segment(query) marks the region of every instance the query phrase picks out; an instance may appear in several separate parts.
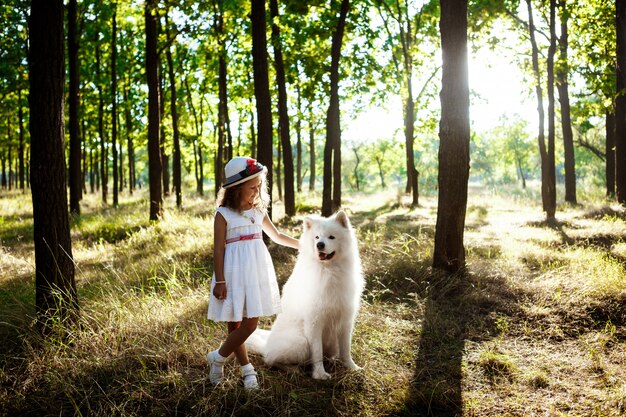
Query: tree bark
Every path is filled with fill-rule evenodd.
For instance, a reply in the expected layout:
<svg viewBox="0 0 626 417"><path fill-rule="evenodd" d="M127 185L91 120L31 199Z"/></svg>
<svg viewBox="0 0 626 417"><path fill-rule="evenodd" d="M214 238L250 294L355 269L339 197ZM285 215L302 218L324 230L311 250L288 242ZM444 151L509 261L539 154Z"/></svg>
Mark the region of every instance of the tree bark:
<svg viewBox="0 0 626 417"><path fill-rule="evenodd" d="M166 152L165 146L166 136L164 123L162 122L165 118L166 103L165 98L163 69L160 55L157 55L158 67L159 104L160 118L159 116L160 124L160 137L159 141L160 145L160 150L162 169L162 183L163 193L165 196L169 196L170 189L169 176L169 157ZM157 31L160 31L161 26L157 24Z"/></svg>
<svg viewBox="0 0 626 417"><path fill-rule="evenodd" d="M100 43L98 38L96 41L96 81L98 92L98 128L100 139L100 170L101 192L102 202L107 205L108 183L108 166L106 154L106 147L104 133L104 103L102 87L100 79Z"/></svg>
<svg viewBox="0 0 626 417"><path fill-rule="evenodd" d="M557 86L561 110L561 116L564 151L565 185L565 201L573 204L577 204L576 189L575 154L574 149L568 86L568 75L569 71L568 58L568 27L569 11L567 8L567 0L561 0L560 4L561 10L560 18L561 24L561 36L559 39L560 61L557 71Z"/></svg>
<svg viewBox="0 0 626 417"><path fill-rule="evenodd" d="M555 80L554 59L556 51L555 17L556 11L556 0L550 0L550 15L549 19L550 39L547 61L547 83L548 105L548 154L548 179L549 181L547 189L548 195L548 207L546 211L547 220L550 221L555 218L556 204L556 186L555 163L555 101L554 88Z"/></svg>
<svg viewBox="0 0 626 417"><path fill-rule="evenodd" d="M215 13L215 17L218 41L219 48L218 69L218 86L219 90L218 121L218 133L217 156L215 160L215 195L217 195L219 189L225 178L223 178L225 162L230 152L226 149L227 137L226 121L227 117L227 77L226 52L223 29L223 0L218 0L218 9Z"/></svg>
<svg viewBox="0 0 626 417"><path fill-rule="evenodd" d="M465 267L465 254L463 240L467 198L467 188L469 173L469 156L470 134L467 47L467 0L440 0L441 13L440 27L443 62L442 87L440 95L441 109L438 181L439 193L433 262L433 266L451 272L459 271Z"/></svg>
<svg viewBox="0 0 626 417"><path fill-rule="evenodd" d="M341 55L341 50L346 20L350 5L349 0L342 0L338 22L332 38L331 53L330 84L330 102L327 114L326 125L326 141L324 153L324 179L322 207L322 215L326 217L330 215L341 206L341 135L340 118L339 95L339 62Z"/></svg>
<svg viewBox="0 0 626 417"><path fill-rule="evenodd" d="M314 111L315 110L311 109L309 121L309 166L310 170L309 179L309 191L312 192L315 190L316 170L316 159L315 138L315 134L317 123L314 123Z"/></svg>
<svg viewBox="0 0 626 417"><path fill-rule="evenodd" d="M147 80L149 90L148 99L148 145L149 167L150 209L150 220L158 220L162 215L163 198L162 197L162 170L159 138L160 116L158 63L157 40L157 23L156 8L159 0L146 0L145 9L146 53L146 57L145 61Z"/></svg>
<svg viewBox="0 0 626 417"><path fill-rule="evenodd" d="M268 189L271 196L273 181L273 159L272 154L273 150L271 100L269 87L266 32L265 0L251 0L252 46L254 81L254 85L257 113L258 149L258 161L262 164L266 166L268 171L267 175ZM271 202L268 211L271 219Z"/></svg>
<svg viewBox="0 0 626 417"><path fill-rule="evenodd" d="M293 217L295 213L294 169L293 164L293 156L290 138L290 132L289 119L287 105L287 98L285 72L280 35L280 30L278 24L279 19L278 0L270 0L270 13L273 21L271 34L274 53L274 63L276 74L276 82L278 90L278 99L279 129L282 148L282 152L284 172L284 197L285 213L287 217Z"/></svg>
<svg viewBox="0 0 626 417"><path fill-rule="evenodd" d="M626 204L626 96L625 92L626 84L626 2L620 1L616 1L616 23L617 41L616 48L617 64L616 68L617 92L615 102L615 156L616 154L615 169L616 173L615 177L617 201L622 205Z"/></svg>
<svg viewBox="0 0 626 417"><path fill-rule="evenodd" d="M274 62L276 74L276 81L278 92L279 129L282 151L282 159L284 170L284 194L285 214L289 217L295 216L295 203L293 157L290 135L289 117L287 107L287 99L285 73L280 36L280 31L277 23L279 18L278 5L277 0L270 0L270 11L273 22L272 25L272 39L274 54Z"/></svg>
<svg viewBox="0 0 626 417"><path fill-rule="evenodd" d="M606 110L606 125L605 166L606 192L606 196L610 198L615 198L615 118L614 110L610 108Z"/></svg>
<svg viewBox="0 0 626 417"><path fill-rule="evenodd" d="M32 0L29 24L30 46L29 54L31 163L31 185L33 208L36 281L36 312L39 329L45 334L59 330L67 335L69 331L66 326L75 323L78 313L78 301L74 276L75 272L73 260L69 225L65 158L64 151L64 86L65 74L64 59L63 0ZM61 324L61 328L56 327L57 322Z"/></svg>
<svg viewBox="0 0 626 417"><path fill-rule="evenodd" d="M197 191L199 195L203 196L203 167L201 143L202 133L202 123L198 116L195 106L193 104L192 96L187 77L184 78L186 88L188 107L193 117L195 130L194 147L195 168L196 174L196 181ZM205 93L201 90L201 94Z"/></svg>
<svg viewBox="0 0 626 417"><path fill-rule="evenodd" d="M19 177L20 189L23 190L25 189L25 177L24 148L24 123L23 125L24 118L22 102L22 90L20 87L18 90L18 112L19 134L18 156L19 160Z"/></svg>
<svg viewBox="0 0 626 417"><path fill-rule="evenodd" d="M299 82L296 83L297 101L297 106L298 112L296 122L296 136L297 140L296 149L297 156L296 169L296 174L297 192L300 193L302 192L302 152L303 148L302 143L302 125L301 92L300 86Z"/></svg>
<svg viewBox="0 0 626 417"><path fill-rule="evenodd" d="M545 117L543 103L543 90L541 84L541 77L539 69L538 53L538 49L535 38L535 29L533 20L531 0L526 0L529 17L529 33L532 50L532 63L537 83L536 86L536 91L538 106L539 123L538 142L541 164L541 176L542 180L541 189L543 210L546 212L548 217L550 212L549 184L550 180L549 173L548 154L546 150L544 127Z"/></svg>
<svg viewBox="0 0 626 417"><path fill-rule="evenodd" d="M131 106L130 87L129 82L127 82L123 91L125 106L125 120L127 140L128 171L128 178L129 182L128 186L130 195L132 195L135 188L135 164L134 145L132 136L133 126L133 122L131 114Z"/></svg>
<svg viewBox="0 0 626 417"><path fill-rule="evenodd" d="M117 138L117 74L116 70L117 64L117 34L116 11L116 6L113 2L112 28L111 59L111 99L112 107L111 118L112 128L111 132L112 136L111 141L112 145L113 167L113 206L118 208L119 202L119 188L118 161Z"/></svg>
<svg viewBox="0 0 626 417"><path fill-rule="evenodd" d="M170 109L172 121L173 137L173 174L174 190L176 197L176 204L178 209L182 209L181 159L180 142L180 136L178 122L178 117L176 101L177 100L176 87L176 82L174 70L173 61L171 50L171 46L169 46L166 51L166 57L168 65L168 70L170 85ZM165 15L166 25L169 25L167 15ZM167 27L168 33L169 31L169 27Z"/></svg>
<svg viewBox="0 0 626 417"><path fill-rule="evenodd" d="M69 108L69 135L70 139L69 156L69 181L70 203L70 212L74 214L80 214L80 201L82 198L81 175L81 142L79 134L79 122L78 118L79 96L79 68L78 55L79 45L77 33L77 0L70 0L68 4L68 44L69 78L69 94L68 98Z"/></svg>

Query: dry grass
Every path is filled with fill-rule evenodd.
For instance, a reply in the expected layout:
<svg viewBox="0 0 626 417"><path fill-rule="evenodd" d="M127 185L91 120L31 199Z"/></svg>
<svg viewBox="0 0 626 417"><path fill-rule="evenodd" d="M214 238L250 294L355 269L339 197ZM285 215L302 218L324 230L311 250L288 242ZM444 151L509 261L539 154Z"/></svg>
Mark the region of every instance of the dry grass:
<svg viewBox="0 0 626 417"><path fill-rule="evenodd" d="M262 416L325 415L610 416L626 415L626 214L622 208L601 203L559 207L556 224L545 224L535 191L506 190L499 193L472 186L466 225L467 272L451 277L430 269L437 206L435 199L422 199L422 206L411 210L398 195L348 196L344 201L358 232L367 284L354 335L353 357L365 370L347 373L340 364L327 363L334 377L329 381L312 381L306 368L275 369L264 366L259 357L253 357L263 389L251 394L242 389L235 365L228 365L226 386L217 389L210 386L204 354L223 340L226 329L205 319L212 264L212 200L188 196L180 213L169 202L165 219L153 225L147 221L148 206L142 196L123 198L119 209L101 206L96 196L86 196L81 217L72 220L72 238L82 310L81 325L70 341L42 340L32 328L34 296L32 221L29 197L16 193L0 194L0 404L0 415L257 415ZM320 204L318 194L299 200L300 216L278 222L280 228L299 236L301 218ZM288 278L296 253L269 244L281 285ZM280 217L281 206L276 204L275 217Z"/></svg>

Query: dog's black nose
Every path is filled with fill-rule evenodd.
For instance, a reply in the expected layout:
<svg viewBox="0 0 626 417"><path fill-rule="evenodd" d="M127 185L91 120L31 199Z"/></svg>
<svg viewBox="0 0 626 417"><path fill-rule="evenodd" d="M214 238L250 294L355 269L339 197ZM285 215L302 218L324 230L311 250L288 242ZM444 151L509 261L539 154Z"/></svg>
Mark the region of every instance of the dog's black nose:
<svg viewBox="0 0 626 417"><path fill-rule="evenodd" d="M325 246L325 243L320 241L320 242L317 243L317 249L319 250L323 250Z"/></svg>

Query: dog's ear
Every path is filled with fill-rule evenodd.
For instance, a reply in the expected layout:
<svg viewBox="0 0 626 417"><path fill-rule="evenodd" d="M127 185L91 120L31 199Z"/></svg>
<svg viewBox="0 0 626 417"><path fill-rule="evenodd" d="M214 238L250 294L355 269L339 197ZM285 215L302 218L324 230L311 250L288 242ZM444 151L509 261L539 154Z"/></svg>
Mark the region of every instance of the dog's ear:
<svg viewBox="0 0 626 417"><path fill-rule="evenodd" d="M303 221L303 226L305 231L306 230L310 229L313 225L313 219L310 217L305 217Z"/></svg>
<svg viewBox="0 0 626 417"><path fill-rule="evenodd" d="M342 210L340 210L336 215L336 220L344 227L349 229L350 227L350 222L346 213Z"/></svg>

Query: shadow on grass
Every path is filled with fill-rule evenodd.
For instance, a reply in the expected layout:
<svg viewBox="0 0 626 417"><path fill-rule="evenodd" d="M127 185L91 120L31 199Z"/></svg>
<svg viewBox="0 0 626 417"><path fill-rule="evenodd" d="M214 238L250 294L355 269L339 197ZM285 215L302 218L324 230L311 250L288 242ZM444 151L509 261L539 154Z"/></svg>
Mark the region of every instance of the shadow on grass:
<svg viewBox="0 0 626 417"><path fill-rule="evenodd" d="M484 341L493 338L497 332L495 318L501 315L512 316L520 313L517 301L519 294L512 293L504 284L504 278L489 278L475 275L468 272L449 274L436 270L431 270L430 285L426 294L425 309L420 336L416 349L418 349L414 376L402 415L421 416L459 416L463 414L463 360L467 341Z"/></svg>

